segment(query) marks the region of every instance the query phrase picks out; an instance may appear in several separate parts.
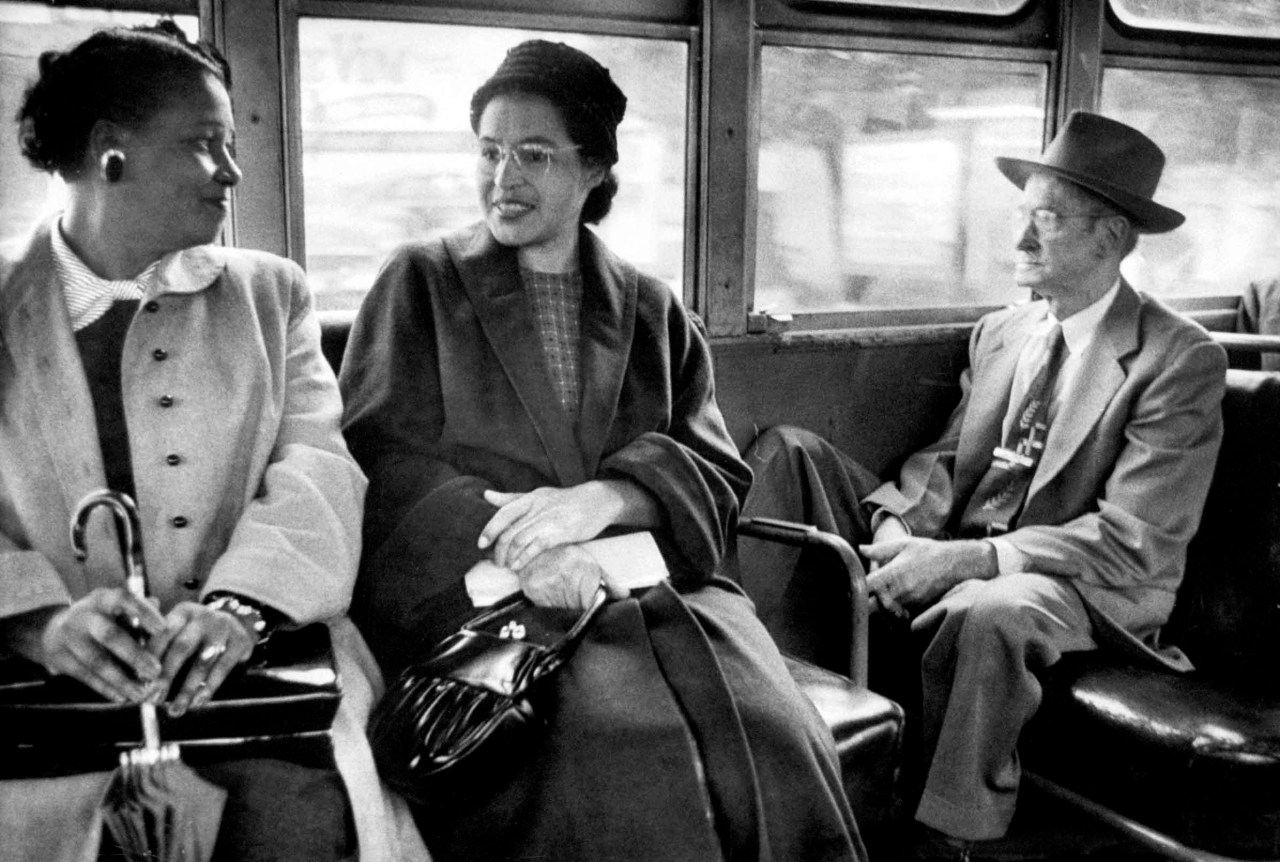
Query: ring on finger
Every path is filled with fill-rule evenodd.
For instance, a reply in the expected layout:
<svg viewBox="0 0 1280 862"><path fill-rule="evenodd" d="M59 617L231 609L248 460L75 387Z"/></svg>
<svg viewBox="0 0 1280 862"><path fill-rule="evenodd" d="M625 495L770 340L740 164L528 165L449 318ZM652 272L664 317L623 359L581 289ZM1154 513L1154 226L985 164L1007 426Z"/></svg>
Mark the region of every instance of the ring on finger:
<svg viewBox="0 0 1280 862"><path fill-rule="evenodd" d="M199 657L201 661L210 663L215 661L223 655L227 649L227 645L224 641L207 646L201 653Z"/></svg>

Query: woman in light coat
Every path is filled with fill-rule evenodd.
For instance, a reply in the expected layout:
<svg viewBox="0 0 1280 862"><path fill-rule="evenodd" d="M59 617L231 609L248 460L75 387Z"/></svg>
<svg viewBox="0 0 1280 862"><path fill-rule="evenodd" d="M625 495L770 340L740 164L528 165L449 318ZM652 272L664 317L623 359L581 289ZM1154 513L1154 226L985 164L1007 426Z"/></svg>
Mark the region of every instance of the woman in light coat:
<svg viewBox="0 0 1280 862"><path fill-rule="evenodd" d="M348 453L337 427L341 409L336 382L319 349L319 330L302 271L272 255L214 247L241 173L232 156L234 134L225 61L209 46L189 43L172 24L97 33L68 52L46 52L20 113L22 150L33 165L62 175L69 191L67 208L0 256L0 650L36 661L51 673L70 676L117 703L153 701L174 716L201 708L272 630L324 620L330 627L345 694L334 727L336 771L259 758L199 770L228 793L214 852L217 859L394 859L426 856L419 839L376 778L362 727L382 682L362 639L345 616L359 555L364 476ZM103 833L99 811L108 773L0 783L0 858L94 859ZM136 498L152 602L129 594L111 519L101 512L88 520L87 561L75 560L67 526L78 500L104 486Z"/></svg>

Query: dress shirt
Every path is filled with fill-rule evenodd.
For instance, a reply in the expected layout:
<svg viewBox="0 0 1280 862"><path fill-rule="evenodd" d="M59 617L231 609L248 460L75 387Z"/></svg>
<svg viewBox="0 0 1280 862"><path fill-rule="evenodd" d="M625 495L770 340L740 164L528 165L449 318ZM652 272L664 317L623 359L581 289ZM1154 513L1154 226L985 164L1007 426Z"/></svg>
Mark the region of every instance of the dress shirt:
<svg viewBox="0 0 1280 862"><path fill-rule="evenodd" d="M1050 427L1063 403L1071 398L1087 354L1093 347L1100 324L1119 291L1119 278L1106 293L1095 302L1060 322L1050 313L1045 302L1045 314L1024 347L1016 368L1009 401L1010 406L1002 427L1006 437L1029 385L1044 361L1047 345L1045 336L1055 324L1060 323L1067 351L1056 382L1054 398L1050 405ZM1025 570L1027 558L1003 536L986 539L995 547L998 560L998 572L1002 574Z"/></svg>
<svg viewBox="0 0 1280 862"><path fill-rule="evenodd" d="M50 233L54 262L74 331L79 331L102 317L116 300L140 300L159 266L159 261L154 262L135 279L115 280L104 279L95 274L70 247L63 236L60 222Z"/></svg>

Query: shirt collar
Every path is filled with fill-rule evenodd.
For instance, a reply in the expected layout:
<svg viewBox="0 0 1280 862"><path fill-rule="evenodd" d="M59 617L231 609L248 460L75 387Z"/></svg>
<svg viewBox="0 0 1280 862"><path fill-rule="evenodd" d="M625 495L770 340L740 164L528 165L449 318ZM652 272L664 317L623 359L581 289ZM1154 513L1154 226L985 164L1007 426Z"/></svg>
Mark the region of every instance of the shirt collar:
<svg viewBox="0 0 1280 862"><path fill-rule="evenodd" d="M50 232L54 265L74 331L79 331L101 317L116 300L139 300L145 292L144 285L152 279L157 264L149 267L135 279L111 280L101 278L92 271L66 242L59 220Z"/></svg>
<svg viewBox="0 0 1280 862"><path fill-rule="evenodd" d="M1120 281L1118 276L1112 286L1099 299L1060 323L1067 348L1072 355L1080 355L1092 341L1098 330L1104 317L1119 293ZM1045 318L1056 323L1056 318L1048 311Z"/></svg>
<svg viewBox="0 0 1280 862"><path fill-rule="evenodd" d="M219 248L211 245L197 246L169 253L153 263L134 279L112 280L104 279L95 274L66 242L59 218L50 232L54 263L74 329L79 330L100 317L115 300L139 299L164 292L192 293L208 287L216 280L225 265Z"/></svg>

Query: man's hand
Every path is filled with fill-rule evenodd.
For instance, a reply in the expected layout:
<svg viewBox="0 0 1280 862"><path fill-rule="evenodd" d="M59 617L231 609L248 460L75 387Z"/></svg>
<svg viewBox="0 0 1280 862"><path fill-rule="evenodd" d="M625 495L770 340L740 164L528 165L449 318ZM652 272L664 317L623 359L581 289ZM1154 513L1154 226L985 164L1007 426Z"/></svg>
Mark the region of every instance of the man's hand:
<svg viewBox="0 0 1280 862"><path fill-rule="evenodd" d="M875 542L858 548L871 562L872 571L867 580L868 589L884 609L900 617L909 616L911 609L929 605L957 584L968 579L990 579L998 573L995 549L990 543L980 540L962 540L946 541L908 537Z"/></svg>

